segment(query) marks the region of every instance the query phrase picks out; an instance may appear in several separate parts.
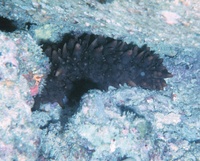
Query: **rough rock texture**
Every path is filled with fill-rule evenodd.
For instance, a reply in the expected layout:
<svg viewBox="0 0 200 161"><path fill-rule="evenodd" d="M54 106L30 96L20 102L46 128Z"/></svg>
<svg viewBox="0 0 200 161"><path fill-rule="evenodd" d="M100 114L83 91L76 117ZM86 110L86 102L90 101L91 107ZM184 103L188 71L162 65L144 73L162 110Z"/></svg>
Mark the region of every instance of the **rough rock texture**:
<svg viewBox="0 0 200 161"><path fill-rule="evenodd" d="M35 35L36 39L42 38L49 39L56 41L65 33L70 31L85 32L91 32L95 34L102 35L123 39L128 42L133 42L140 46L146 43L154 50L159 51L160 54L175 55L182 49L186 47L199 47L200 37L199 33L200 23L199 19L200 15L199 11L200 9L199 0L136 0L138 1L132 0L115 0L102 4L95 0L81 0L83 1L75 0L71 1L61 0L30 0L26 1L22 0L0 0L0 15L18 21L22 28L26 22L32 23L33 28L32 33Z"/></svg>
<svg viewBox="0 0 200 161"><path fill-rule="evenodd" d="M33 161L37 159L39 154L40 138L41 131L34 125L31 116L31 108L33 104L33 99L31 96L31 88L34 81L30 73L34 73L36 75L40 75L45 74L44 71L46 72L47 68L41 66L46 64L48 68L48 60L48 59L41 55L41 51L30 36L22 32L13 34L7 34L0 32L0 121L0 160L6 160L4 161L15 160L26 161L28 160ZM30 79L28 81L25 77L25 75L30 75Z"/></svg>
<svg viewBox="0 0 200 161"><path fill-rule="evenodd" d="M0 122L2 148L1 158L5 161L5 156L9 159L17 158L22 160L21 156L27 160L38 158L38 160L88 160L149 160L153 161L158 160L162 161L175 160L192 160L199 161L200 137L200 115L199 111L200 103L199 93L200 89L200 34L200 12L199 0L122 0L103 1L89 0L75 1L57 0L0 0L0 15L15 21L20 31L30 27L26 34L34 37L29 39L21 33L12 35L12 38L5 38L6 33L1 33L1 51L5 57L0 56L2 62L10 62L1 64L1 104L1 120L11 120L18 123L11 126L9 122ZM36 47L39 51L37 56L41 56L41 50L34 42L43 39L58 42L63 35L70 31L81 33L85 32L108 36L137 44L140 48L145 43L163 58L163 63L172 74L174 78L166 79L168 86L162 91L150 91L135 87L131 88L123 86L117 90L110 87L108 92L94 91L84 97L76 115L66 124L66 116L68 111L63 110L56 104L44 104L39 111L35 111L31 116L30 109L33 102L28 105L25 103L32 101L29 92L30 87L32 97L40 91L44 73L44 69L46 70L47 60L33 57ZM11 40L19 50L18 53L30 53L23 57L14 53L16 49L11 47L7 39ZM33 137L40 135L41 141L40 149L37 148L38 140ZM19 35L21 34L21 39L25 38L25 42L19 44ZM27 126L28 119L35 124ZM36 78L33 74L41 68L43 72L36 72ZM11 85L14 80L13 88L6 87ZM28 136L23 134L29 129ZM21 148L26 145L32 148ZM9 110L7 105L14 107ZM15 69L18 63L20 68ZM138 146L143 147L138 150ZM17 60L12 57L16 56Z"/></svg>

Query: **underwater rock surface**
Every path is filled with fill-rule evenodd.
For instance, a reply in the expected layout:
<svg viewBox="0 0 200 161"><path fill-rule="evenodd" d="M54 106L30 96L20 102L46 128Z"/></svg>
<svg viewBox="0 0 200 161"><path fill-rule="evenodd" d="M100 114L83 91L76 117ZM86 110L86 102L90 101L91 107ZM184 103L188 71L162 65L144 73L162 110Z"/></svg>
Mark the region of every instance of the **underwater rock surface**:
<svg viewBox="0 0 200 161"><path fill-rule="evenodd" d="M191 1L185 0L142 0L138 1L130 0L108 0L104 1L92 0L75 0L71 1L61 0L32 0L28 1L20 0L9 1L3 0L0 3L0 16L4 17L16 22L17 30L11 35L1 32L0 42L1 60L0 73L1 77L0 114L1 119L0 128L1 148L0 159L4 160L8 159L49 161L78 160L96 160L100 161L111 160L118 161L123 160L158 160L162 161L175 160L199 160L200 138L200 115L199 111L200 103L199 93L200 89L200 34L200 23L199 19L200 1L196 0ZM63 34L71 32L84 33L108 36L128 43L133 42L140 47L147 43L151 50L155 50L164 61L164 65L173 74L173 78L166 79L167 85L163 91L155 91L145 90L139 87L133 87L121 86L117 89L109 87L107 92L95 90L91 91L82 97L77 113L68 121L68 111L62 108L56 103L41 104L40 109L31 113L31 108L33 104L33 97L42 91L45 79L50 70L48 58L42 55L42 49L34 42L43 39L56 43L62 38Z"/></svg>
<svg viewBox="0 0 200 161"><path fill-rule="evenodd" d="M13 160L28 160L33 161L37 159L39 154L40 138L41 133L37 126L35 126L31 117L32 115L31 108L33 104L33 99L31 96L31 88L35 82L32 76L35 75L44 75L48 68L48 59L41 54L41 49L37 46L35 42L30 35L21 32L13 34L7 34L0 31L0 121L0 160L7 160L5 161ZM27 78L28 74L30 76L28 80Z"/></svg>

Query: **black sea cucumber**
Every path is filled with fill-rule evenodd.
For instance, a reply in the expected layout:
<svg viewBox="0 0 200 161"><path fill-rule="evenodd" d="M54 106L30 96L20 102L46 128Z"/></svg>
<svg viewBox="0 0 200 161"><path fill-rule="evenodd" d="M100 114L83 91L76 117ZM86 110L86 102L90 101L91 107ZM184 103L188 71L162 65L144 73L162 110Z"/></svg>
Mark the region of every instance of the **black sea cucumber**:
<svg viewBox="0 0 200 161"><path fill-rule="evenodd" d="M162 90L166 85L164 78L172 77L172 75L162 64L163 61L158 54L154 54L147 45L142 46L141 48L131 43L129 44L120 40L116 40L112 38L98 35L83 33L85 34L79 35L69 33L64 36L63 41L57 44L49 43L43 44L44 53L49 57L51 64L51 71L46 80L46 84L41 94L35 97L35 105L34 109L38 108L36 107L40 102L44 103L49 102L58 102L63 107L76 104L80 99L82 95L90 89L94 89L107 90L109 86L119 87L119 85L125 83L131 86L139 86L145 89L156 90Z"/></svg>

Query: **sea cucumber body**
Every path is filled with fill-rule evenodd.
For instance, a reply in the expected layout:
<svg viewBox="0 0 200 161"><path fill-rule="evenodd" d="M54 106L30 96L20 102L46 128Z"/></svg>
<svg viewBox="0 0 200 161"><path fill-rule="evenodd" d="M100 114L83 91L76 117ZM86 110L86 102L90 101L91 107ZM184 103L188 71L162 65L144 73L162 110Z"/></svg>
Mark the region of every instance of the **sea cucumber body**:
<svg viewBox="0 0 200 161"><path fill-rule="evenodd" d="M40 101L45 102L57 102L63 107L66 101L71 102L79 101L82 95L90 89L94 89L107 90L109 86L119 87L119 85L125 83L131 86L139 86L145 89L156 90L162 90L166 85L164 78L173 77L162 64L163 61L158 54L154 54L147 45L143 45L141 48L133 44L128 44L120 40L116 40L112 38L99 35L89 34L76 35L71 33L65 35L62 42L58 43L59 44L47 43L43 44L43 48L45 53L50 59L52 65L50 74L48 75L46 85L40 97Z"/></svg>

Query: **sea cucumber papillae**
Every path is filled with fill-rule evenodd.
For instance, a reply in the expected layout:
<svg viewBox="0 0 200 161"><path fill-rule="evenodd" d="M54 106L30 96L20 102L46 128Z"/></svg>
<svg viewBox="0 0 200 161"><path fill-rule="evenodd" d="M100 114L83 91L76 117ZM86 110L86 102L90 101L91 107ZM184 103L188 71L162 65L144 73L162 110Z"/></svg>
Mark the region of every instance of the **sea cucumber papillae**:
<svg viewBox="0 0 200 161"><path fill-rule="evenodd" d="M46 80L46 84L41 94L35 97L35 109L40 102L44 103L51 102L58 102L63 107L76 104L80 99L82 95L90 89L94 89L107 90L109 86L119 87L119 85L125 83L130 86L139 86L145 89L156 90L162 90L166 85L164 78L173 77L162 63L163 61L158 54L154 54L147 45L142 46L141 48L131 43L129 44L120 40L116 40L112 38L91 34L76 35L71 33L65 35L62 42L58 43L59 44L47 43L43 44L44 53L49 57L51 64L51 71Z"/></svg>

